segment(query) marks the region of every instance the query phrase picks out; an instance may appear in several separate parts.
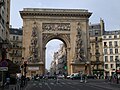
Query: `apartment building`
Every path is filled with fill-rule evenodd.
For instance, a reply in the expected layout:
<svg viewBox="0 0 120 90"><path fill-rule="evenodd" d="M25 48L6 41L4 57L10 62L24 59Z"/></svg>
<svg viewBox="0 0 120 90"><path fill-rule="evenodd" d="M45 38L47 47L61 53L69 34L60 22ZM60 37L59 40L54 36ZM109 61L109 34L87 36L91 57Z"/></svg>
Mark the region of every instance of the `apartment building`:
<svg viewBox="0 0 120 90"><path fill-rule="evenodd" d="M12 62L19 65L23 64L22 63L22 29L10 28L10 41L12 45L11 50L9 54L10 54L9 57L10 55L10 60L14 61Z"/></svg>
<svg viewBox="0 0 120 90"><path fill-rule="evenodd" d="M12 0L0 0L0 58L1 60L3 51L2 50L10 47L9 36L9 29L10 15L10 1Z"/></svg>
<svg viewBox="0 0 120 90"><path fill-rule="evenodd" d="M51 69L55 71L51 71L57 74L59 74L64 75L62 74L67 75L67 59L66 55L67 57L66 53L66 49L64 44L60 44L60 49L56 52L54 54L54 59L52 63L51 64Z"/></svg>
<svg viewBox="0 0 120 90"><path fill-rule="evenodd" d="M50 75L54 75L56 72L56 61L55 63L54 58L52 62L51 61L50 70Z"/></svg>
<svg viewBox="0 0 120 90"><path fill-rule="evenodd" d="M89 29L90 43L90 54L91 68L91 72L93 75L97 75L99 78L104 75L104 70L103 65L104 67L103 56L103 48L102 41L102 37L104 30L104 22L101 18L100 20L100 23L96 24L91 24L89 25Z"/></svg>
<svg viewBox="0 0 120 90"><path fill-rule="evenodd" d="M113 30L115 31L104 31L102 38L103 42L103 50L104 58L103 56L104 64L105 76L113 76L116 72L116 68L119 72L120 70L120 66L119 64L117 68L116 64L116 60L119 60L120 62L119 57L120 59L120 30L115 30L117 31Z"/></svg>
<svg viewBox="0 0 120 90"><path fill-rule="evenodd" d="M54 52L53 59L53 61L51 62L50 71L51 76L52 75L56 74L56 67L58 64L58 52Z"/></svg>

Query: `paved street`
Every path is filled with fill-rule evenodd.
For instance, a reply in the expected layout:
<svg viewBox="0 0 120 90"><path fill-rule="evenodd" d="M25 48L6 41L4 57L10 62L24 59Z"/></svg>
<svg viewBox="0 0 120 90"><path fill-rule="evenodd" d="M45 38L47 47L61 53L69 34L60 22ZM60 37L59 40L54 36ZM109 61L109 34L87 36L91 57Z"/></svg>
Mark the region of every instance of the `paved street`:
<svg viewBox="0 0 120 90"><path fill-rule="evenodd" d="M86 83L80 83L80 81L78 80L59 80L59 82L56 82L56 80L39 81L35 81L33 80L27 83L29 84L23 89L26 90L69 90L67 89L72 90L120 90L120 89L119 85L107 83L101 80L102 81L98 80L90 80Z"/></svg>

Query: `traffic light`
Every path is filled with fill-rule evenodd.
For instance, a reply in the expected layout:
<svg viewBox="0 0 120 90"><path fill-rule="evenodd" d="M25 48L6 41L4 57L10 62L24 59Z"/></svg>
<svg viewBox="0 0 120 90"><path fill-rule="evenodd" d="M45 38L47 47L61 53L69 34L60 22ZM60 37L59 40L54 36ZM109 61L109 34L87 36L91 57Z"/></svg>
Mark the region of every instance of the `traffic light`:
<svg viewBox="0 0 120 90"><path fill-rule="evenodd" d="M67 68L66 64L64 67L65 71Z"/></svg>

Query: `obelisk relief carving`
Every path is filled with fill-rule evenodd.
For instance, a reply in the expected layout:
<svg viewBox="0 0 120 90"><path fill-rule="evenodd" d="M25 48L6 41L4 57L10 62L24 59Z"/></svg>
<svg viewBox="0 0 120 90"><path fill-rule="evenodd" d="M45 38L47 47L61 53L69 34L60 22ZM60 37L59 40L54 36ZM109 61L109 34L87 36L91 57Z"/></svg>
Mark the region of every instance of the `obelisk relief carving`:
<svg viewBox="0 0 120 90"><path fill-rule="evenodd" d="M78 23L77 31L76 40L76 46L75 51L76 55L75 53L76 57L76 59L74 60L82 62L86 61L85 58L84 46L84 42L82 36L83 34L81 26L81 23Z"/></svg>
<svg viewBox="0 0 120 90"><path fill-rule="evenodd" d="M32 29L31 40L31 44L29 49L31 50L29 50L31 55L31 59L28 61L33 63L38 62L38 36L37 27L35 25Z"/></svg>

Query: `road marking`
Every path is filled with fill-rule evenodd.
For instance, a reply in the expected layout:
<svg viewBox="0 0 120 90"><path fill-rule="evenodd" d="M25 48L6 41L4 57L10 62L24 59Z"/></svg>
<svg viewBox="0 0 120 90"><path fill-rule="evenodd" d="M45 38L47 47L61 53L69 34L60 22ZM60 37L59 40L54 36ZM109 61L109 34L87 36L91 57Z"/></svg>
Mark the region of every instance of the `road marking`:
<svg viewBox="0 0 120 90"><path fill-rule="evenodd" d="M37 85L35 84L37 83L33 83L33 86Z"/></svg>
<svg viewBox="0 0 120 90"><path fill-rule="evenodd" d="M40 87L42 84L43 83L39 83Z"/></svg>
<svg viewBox="0 0 120 90"><path fill-rule="evenodd" d="M54 85L54 83L49 83L52 85Z"/></svg>
<svg viewBox="0 0 120 90"><path fill-rule="evenodd" d="M48 83L45 83L45 85L50 89L48 90L52 90L50 86L49 87Z"/></svg>
<svg viewBox="0 0 120 90"><path fill-rule="evenodd" d="M67 83L61 82L61 84L65 84Z"/></svg>
<svg viewBox="0 0 120 90"><path fill-rule="evenodd" d="M68 82L68 84L73 84L69 82Z"/></svg>

